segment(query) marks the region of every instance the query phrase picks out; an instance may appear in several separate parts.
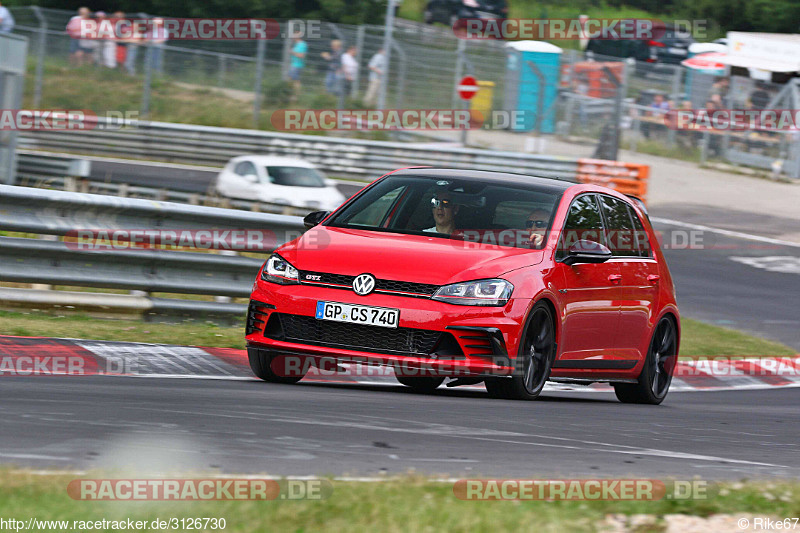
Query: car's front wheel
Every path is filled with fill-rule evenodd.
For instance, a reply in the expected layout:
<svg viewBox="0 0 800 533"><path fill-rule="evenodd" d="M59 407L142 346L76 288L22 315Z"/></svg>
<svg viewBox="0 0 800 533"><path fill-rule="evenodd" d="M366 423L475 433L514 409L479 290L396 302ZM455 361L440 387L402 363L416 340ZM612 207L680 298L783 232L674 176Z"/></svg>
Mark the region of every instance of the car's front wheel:
<svg viewBox="0 0 800 533"><path fill-rule="evenodd" d="M493 378L485 379L485 386L490 396L497 398L520 400L532 400L537 398L541 392L549 376L556 349L556 340L554 320L549 307L541 302L536 304L531 312L520 351L517 357L516 368L513 377Z"/></svg>
<svg viewBox="0 0 800 533"><path fill-rule="evenodd" d="M256 376L265 381L272 383L293 384L298 382L304 377L306 369L305 364L299 365L289 364L285 361L285 357L261 350L248 349L248 356L251 369ZM280 371L283 367L288 371Z"/></svg>
<svg viewBox="0 0 800 533"><path fill-rule="evenodd" d="M665 317L659 321L652 338L645 363L637 383L633 384L614 384L616 397L623 403L632 403L658 405L663 401L667 394L670 386L673 372L677 359L677 329L672 319Z"/></svg>

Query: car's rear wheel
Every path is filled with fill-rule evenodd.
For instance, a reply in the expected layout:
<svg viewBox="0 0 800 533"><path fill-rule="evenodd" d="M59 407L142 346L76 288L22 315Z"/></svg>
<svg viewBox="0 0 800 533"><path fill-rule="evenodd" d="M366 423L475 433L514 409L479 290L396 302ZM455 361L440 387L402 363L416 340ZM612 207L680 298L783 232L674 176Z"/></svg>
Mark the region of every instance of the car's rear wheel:
<svg viewBox="0 0 800 533"><path fill-rule="evenodd" d="M429 377L409 376L395 375L398 382L419 392L432 392L444 382L445 377Z"/></svg>
<svg viewBox="0 0 800 533"><path fill-rule="evenodd" d="M652 337L645 364L636 384L614 384L616 397L623 403L632 403L658 405L663 401L668 392L677 358L677 330L672 318L664 317L659 322Z"/></svg>
<svg viewBox="0 0 800 533"><path fill-rule="evenodd" d="M524 337L517 359L515 375L509 378L491 378L485 380L485 386L490 396L497 398L520 400L532 400L537 398L541 392L549 376L556 349L556 341L554 320L549 307L541 301L533 309L530 314Z"/></svg>
<svg viewBox="0 0 800 533"><path fill-rule="evenodd" d="M289 367L283 361L284 357L260 350L255 350L249 349L248 354L249 362L252 372L259 378L265 381L272 383L293 384L298 382L304 377L306 369L305 363L298 368L292 368L291 375L286 375L278 369L282 366Z"/></svg>

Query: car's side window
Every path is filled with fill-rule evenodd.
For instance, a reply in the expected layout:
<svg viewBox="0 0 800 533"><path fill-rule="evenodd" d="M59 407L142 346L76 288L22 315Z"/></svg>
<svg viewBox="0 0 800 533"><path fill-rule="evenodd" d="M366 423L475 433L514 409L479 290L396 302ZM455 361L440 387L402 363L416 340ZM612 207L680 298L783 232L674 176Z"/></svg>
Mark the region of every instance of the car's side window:
<svg viewBox="0 0 800 533"><path fill-rule="evenodd" d="M390 209L406 187L398 187L389 191L378 198L365 209L355 213L344 222L353 225L360 225L378 227L388 214Z"/></svg>
<svg viewBox="0 0 800 533"><path fill-rule="evenodd" d="M234 172L238 175L243 177L249 175L257 175L257 172L255 166L252 162L248 161L242 161L235 166Z"/></svg>
<svg viewBox="0 0 800 533"><path fill-rule="evenodd" d="M633 223L631 219L627 203L611 196L603 195L599 195L603 213L606 224L609 247L615 256L639 256L639 250L635 239Z"/></svg>
<svg viewBox="0 0 800 533"><path fill-rule="evenodd" d="M635 241L640 257L649 258L653 258L652 250L647 233L636 211L630 206L628 206L629 211L633 224Z"/></svg>
<svg viewBox="0 0 800 533"><path fill-rule="evenodd" d="M560 259L566 256L570 247L580 240L587 240L607 246L603 222L598 204L594 194L584 194L573 200L569 210L562 235L560 237L556 257Z"/></svg>

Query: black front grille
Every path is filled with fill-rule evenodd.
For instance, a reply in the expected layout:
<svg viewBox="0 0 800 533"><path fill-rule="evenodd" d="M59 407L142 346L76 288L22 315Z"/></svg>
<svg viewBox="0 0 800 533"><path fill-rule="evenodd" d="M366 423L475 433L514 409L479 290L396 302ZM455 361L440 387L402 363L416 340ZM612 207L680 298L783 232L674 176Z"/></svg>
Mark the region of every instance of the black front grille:
<svg viewBox="0 0 800 533"><path fill-rule="evenodd" d="M436 285L392 280L376 279L376 284L375 291L379 292L384 291L398 292L423 296L431 296L440 288ZM299 273L301 282L311 284L327 284L340 285L344 288L351 289L353 281L356 276L345 275L329 273L303 271ZM314 277L309 280L309 276Z"/></svg>
<svg viewBox="0 0 800 533"><path fill-rule="evenodd" d="M433 353L443 333L436 331L407 328L391 328L326 321L312 317L277 313L273 313L270 321L279 320L282 326L282 333L286 341L380 353L387 353L407 355L428 355Z"/></svg>
<svg viewBox="0 0 800 533"><path fill-rule="evenodd" d="M399 281L387 280L376 280L376 290L380 290L400 292L416 294L433 295L439 287L435 285Z"/></svg>

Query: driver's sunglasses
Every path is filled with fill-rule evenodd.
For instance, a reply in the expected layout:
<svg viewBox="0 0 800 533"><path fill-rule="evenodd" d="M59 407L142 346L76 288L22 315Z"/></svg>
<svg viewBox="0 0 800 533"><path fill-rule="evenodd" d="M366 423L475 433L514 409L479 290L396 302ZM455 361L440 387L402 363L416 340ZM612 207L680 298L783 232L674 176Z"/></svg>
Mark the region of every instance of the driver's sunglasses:
<svg viewBox="0 0 800 533"><path fill-rule="evenodd" d="M525 227L529 229L534 227L537 228L544 228L548 225L546 221L536 220L526 220L525 225Z"/></svg>
<svg viewBox="0 0 800 533"><path fill-rule="evenodd" d="M433 208L443 207L444 208L452 208L453 202L452 204L452 200L446 199L442 199L432 198L431 200L431 204Z"/></svg>

